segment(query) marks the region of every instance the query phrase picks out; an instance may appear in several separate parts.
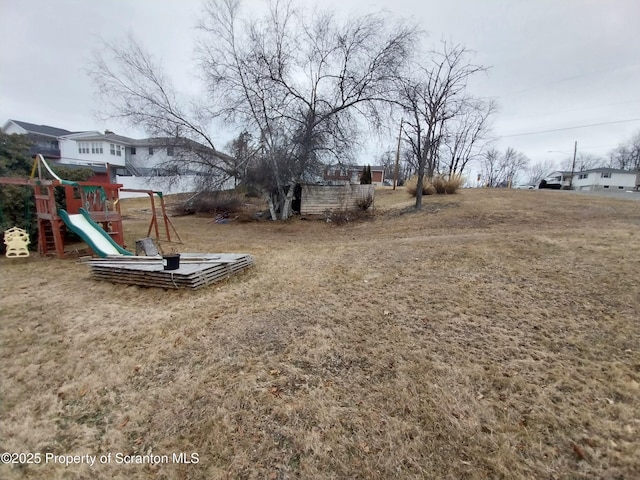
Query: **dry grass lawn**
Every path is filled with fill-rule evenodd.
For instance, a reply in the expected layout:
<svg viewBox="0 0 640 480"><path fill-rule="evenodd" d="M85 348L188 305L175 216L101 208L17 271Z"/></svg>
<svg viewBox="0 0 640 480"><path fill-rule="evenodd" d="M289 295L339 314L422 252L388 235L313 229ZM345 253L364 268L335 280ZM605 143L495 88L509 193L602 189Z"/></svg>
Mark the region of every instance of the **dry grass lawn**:
<svg viewBox="0 0 640 480"><path fill-rule="evenodd" d="M640 479L640 202L573 195L565 192L463 190L457 195L426 197L423 212L404 213L411 201L404 191L378 190L374 220L340 226L318 221L212 223L209 218L189 216L172 219L184 242L181 251L251 253L257 266L227 281L196 291L165 291L91 281L87 267L72 260L31 259L20 261L1 260L0 358L1 362L0 451L64 454L147 454L198 453L198 464L162 463L138 465L47 465L0 466L0 478L308 479L481 478ZM129 211L125 226L129 245L146 234L149 217L139 200L124 202Z"/></svg>

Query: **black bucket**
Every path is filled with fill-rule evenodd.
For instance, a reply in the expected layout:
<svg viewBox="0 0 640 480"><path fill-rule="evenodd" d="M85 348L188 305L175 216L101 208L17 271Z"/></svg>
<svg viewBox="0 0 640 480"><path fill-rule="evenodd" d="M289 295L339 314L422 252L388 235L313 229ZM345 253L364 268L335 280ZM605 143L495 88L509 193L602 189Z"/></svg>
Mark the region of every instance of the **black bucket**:
<svg viewBox="0 0 640 480"><path fill-rule="evenodd" d="M180 262L180 254L173 254L169 255L163 255L163 262L164 270L175 270L179 268Z"/></svg>

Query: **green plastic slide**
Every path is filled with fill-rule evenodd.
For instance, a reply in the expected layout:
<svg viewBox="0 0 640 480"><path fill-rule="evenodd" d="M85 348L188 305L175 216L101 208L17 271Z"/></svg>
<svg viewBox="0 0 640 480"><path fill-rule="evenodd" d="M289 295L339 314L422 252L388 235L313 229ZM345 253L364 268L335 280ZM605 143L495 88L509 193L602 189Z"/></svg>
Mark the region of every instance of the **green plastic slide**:
<svg viewBox="0 0 640 480"><path fill-rule="evenodd" d="M111 238L109 234L105 231L91 218L89 214L84 208L80 208L80 214L69 214L64 210L59 208L58 214L66 225L75 233L79 235L91 248L97 255L104 258L110 255L133 255L132 253L122 248Z"/></svg>

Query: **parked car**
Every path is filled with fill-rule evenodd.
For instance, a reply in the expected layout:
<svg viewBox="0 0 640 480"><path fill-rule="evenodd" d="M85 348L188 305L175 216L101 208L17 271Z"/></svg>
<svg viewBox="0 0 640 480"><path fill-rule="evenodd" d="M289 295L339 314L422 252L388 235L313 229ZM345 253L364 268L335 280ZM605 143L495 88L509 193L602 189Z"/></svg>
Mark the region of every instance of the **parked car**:
<svg viewBox="0 0 640 480"><path fill-rule="evenodd" d="M536 185L530 184L525 184L521 185L517 185L512 188L519 189L536 189L537 187Z"/></svg>

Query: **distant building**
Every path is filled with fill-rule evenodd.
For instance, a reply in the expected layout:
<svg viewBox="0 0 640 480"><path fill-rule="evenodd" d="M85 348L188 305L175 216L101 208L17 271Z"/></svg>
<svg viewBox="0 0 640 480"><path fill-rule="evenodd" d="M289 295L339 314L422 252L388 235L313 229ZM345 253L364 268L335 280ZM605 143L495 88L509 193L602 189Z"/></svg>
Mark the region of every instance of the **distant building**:
<svg viewBox="0 0 640 480"><path fill-rule="evenodd" d="M571 187L573 190L592 191L623 191L640 187L640 172L616 169L605 167L601 167L582 171L576 171L572 173L569 171L555 171L548 175L545 179L547 187L567 189Z"/></svg>
<svg viewBox="0 0 640 480"><path fill-rule="evenodd" d="M332 185L359 184L361 176L365 166L352 166L339 163L337 164L330 165L325 168L323 180L325 184ZM385 170L385 166L371 166L372 184L378 186L382 186L385 180L384 176Z"/></svg>
<svg viewBox="0 0 640 480"><path fill-rule="evenodd" d="M58 138L64 135L68 135L73 133L67 130L46 125L39 125L10 119L2 126L2 131L7 134L16 134L25 135L33 144L29 152L30 155L42 154L47 159L60 159L61 155Z"/></svg>
<svg viewBox="0 0 640 480"><path fill-rule="evenodd" d="M53 166L57 165L72 168L90 168L95 172L90 181L124 184L122 188L163 190L167 193L193 192L197 187L197 178L202 172L187 166L192 155L214 155L228 161L230 157L190 140L182 138L158 138L136 139L116 134L108 130L103 133L96 131L73 132L59 128L13 120L9 120L1 129L6 133L25 134L35 144L29 154L42 154ZM221 186L228 188L233 188L233 180ZM137 195L123 192L121 198Z"/></svg>
<svg viewBox="0 0 640 480"><path fill-rule="evenodd" d="M587 191L622 191L636 189L640 186L640 172L623 170L603 167L576 172L574 174L572 185L573 189Z"/></svg>

